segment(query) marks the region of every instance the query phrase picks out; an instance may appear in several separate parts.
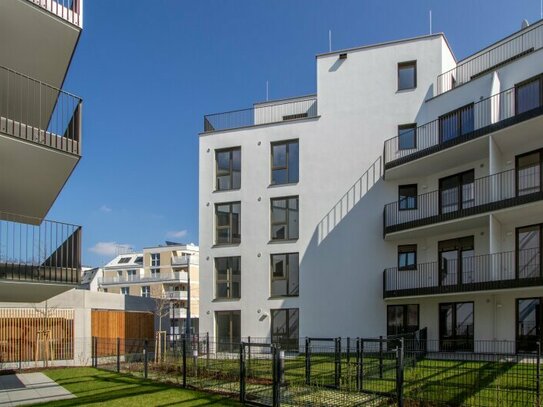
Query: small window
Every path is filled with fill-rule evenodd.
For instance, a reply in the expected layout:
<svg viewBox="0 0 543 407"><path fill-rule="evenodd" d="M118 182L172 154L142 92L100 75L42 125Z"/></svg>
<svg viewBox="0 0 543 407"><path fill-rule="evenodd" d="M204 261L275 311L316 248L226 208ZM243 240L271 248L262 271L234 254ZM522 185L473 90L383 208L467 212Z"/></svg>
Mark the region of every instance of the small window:
<svg viewBox="0 0 543 407"><path fill-rule="evenodd" d="M419 329L419 306L416 304L403 304L401 305L389 305L387 308L387 335L400 335L414 332Z"/></svg>
<svg viewBox="0 0 543 407"><path fill-rule="evenodd" d="M216 226L216 233L215 240L216 244L237 244L241 242L240 226L241 206L241 202L233 202L231 203L226 203L216 204L215 208Z"/></svg>
<svg viewBox="0 0 543 407"><path fill-rule="evenodd" d="M220 191L225 190L239 189L241 186L241 147L233 148L216 151L216 190Z"/></svg>
<svg viewBox="0 0 543 407"><path fill-rule="evenodd" d="M404 125L398 126L398 149L401 150L416 149L416 134L417 124L408 124Z"/></svg>
<svg viewBox="0 0 543 407"><path fill-rule="evenodd" d="M120 290L121 290L121 294L124 295L129 295L129 287L121 287Z"/></svg>
<svg viewBox="0 0 543 407"><path fill-rule="evenodd" d="M143 258L142 256L138 256L135 260L135 263L142 264L143 264Z"/></svg>
<svg viewBox="0 0 543 407"><path fill-rule="evenodd" d="M401 185L398 187L399 195L398 201L399 203L399 210L408 210L417 209L417 184L413 184L409 185Z"/></svg>
<svg viewBox="0 0 543 407"><path fill-rule="evenodd" d="M413 89L417 87L417 82L416 75L417 77L416 61L412 61L408 62L398 63L398 90L402 90Z"/></svg>
<svg viewBox="0 0 543 407"><path fill-rule="evenodd" d="M271 181L272 185L276 185L294 183L298 182L299 178L299 144L298 139L286 142L272 143L271 148L272 155L271 159L272 163L271 174Z"/></svg>
<svg viewBox="0 0 543 407"><path fill-rule="evenodd" d="M121 258L118 262L118 264L125 264L129 262L131 258L129 257L125 257Z"/></svg>
<svg viewBox="0 0 543 407"><path fill-rule="evenodd" d="M299 231L299 207L298 196L294 197L271 199L271 240L291 240L298 239Z"/></svg>
<svg viewBox="0 0 543 407"><path fill-rule="evenodd" d="M216 298L221 299L240 299L241 272L240 267L241 259L238 255L238 257L224 257L215 259L216 279Z"/></svg>
<svg viewBox="0 0 543 407"><path fill-rule="evenodd" d="M402 271L405 270L415 270L417 261L417 245L404 245L398 247L398 270Z"/></svg>
<svg viewBox="0 0 543 407"><path fill-rule="evenodd" d="M150 286L142 286L141 289L141 296L144 297L149 298L150 296Z"/></svg>
<svg viewBox="0 0 543 407"><path fill-rule="evenodd" d="M297 296L299 292L299 257L298 253L290 253L286 254L271 254L271 296Z"/></svg>

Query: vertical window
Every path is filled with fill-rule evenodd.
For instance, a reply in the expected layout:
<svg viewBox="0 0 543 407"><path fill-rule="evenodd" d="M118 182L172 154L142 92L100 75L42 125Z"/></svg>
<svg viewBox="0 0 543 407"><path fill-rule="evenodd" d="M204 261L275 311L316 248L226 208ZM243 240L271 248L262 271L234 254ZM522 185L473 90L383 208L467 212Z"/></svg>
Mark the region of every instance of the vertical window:
<svg viewBox="0 0 543 407"><path fill-rule="evenodd" d="M151 278L156 280L160 279L160 269L151 269Z"/></svg>
<svg viewBox="0 0 543 407"><path fill-rule="evenodd" d="M299 230L299 202L298 197L289 197L285 198L279 198L271 199L271 240L290 240L298 238Z"/></svg>
<svg viewBox="0 0 543 407"><path fill-rule="evenodd" d="M221 150L216 151L216 190L222 191L223 190L239 189L241 186L241 147Z"/></svg>
<svg viewBox="0 0 543 407"><path fill-rule="evenodd" d="M419 329L419 304L403 304L401 305L389 305L387 308L387 335L399 335L414 332Z"/></svg>
<svg viewBox="0 0 543 407"><path fill-rule="evenodd" d="M240 228L240 224L241 206L240 202L233 202L231 203L226 203L216 204L215 208L216 222L216 244L235 244L240 243L241 239Z"/></svg>
<svg viewBox="0 0 543 407"><path fill-rule="evenodd" d="M121 287L120 290L121 290L121 294L124 295L129 295L129 287Z"/></svg>
<svg viewBox="0 0 543 407"><path fill-rule="evenodd" d="M402 271L405 270L416 270L417 266L417 245L403 245L398 247L398 270Z"/></svg>
<svg viewBox="0 0 543 407"><path fill-rule="evenodd" d="M271 146L272 157L271 180L272 185L295 183L299 181L299 144L298 139L286 142L272 143Z"/></svg>
<svg viewBox="0 0 543 407"><path fill-rule="evenodd" d="M442 143L470 133L474 130L474 104L472 103L439 117L439 122L440 142Z"/></svg>
<svg viewBox="0 0 543 407"><path fill-rule="evenodd" d="M475 191L474 170L470 170L468 171L439 179L439 191L440 213L447 213L469 208L475 205Z"/></svg>
<svg viewBox="0 0 543 407"><path fill-rule="evenodd" d="M286 254L271 254L271 296L297 296L299 293L299 257L298 253L290 253Z"/></svg>
<svg viewBox="0 0 543 407"><path fill-rule="evenodd" d="M440 241L438 243L439 273L439 284L442 286L455 285L465 283L472 283L477 280L474 258L474 236L465 237Z"/></svg>
<svg viewBox="0 0 543 407"><path fill-rule="evenodd" d="M474 307L473 302L464 302L462 303L447 303L439 305L439 319L440 351L474 351Z"/></svg>
<svg viewBox="0 0 543 407"><path fill-rule="evenodd" d="M271 335L272 343L281 344L281 349L290 350L298 350L299 342L299 309L271 309Z"/></svg>
<svg viewBox="0 0 543 407"><path fill-rule="evenodd" d="M141 289L141 296L144 297L149 298L151 296L150 293L150 286L142 286Z"/></svg>
<svg viewBox="0 0 543 407"><path fill-rule="evenodd" d="M215 259L216 279L216 298L221 299L236 299L240 298L241 271L240 269L241 257L223 257Z"/></svg>
<svg viewBox="0 0 543 407"><path fill-rule="evenodd" d="M215 311L216 329L216 335L218 342L218 352L234 352L239 351L239 344L241 340L241 311Z"/></svg>
<svg viewBox="0 0 543 407"><path fill-rule="evenodd" d="M517 344L517 352L533 352L537 351L537 342L541 340L541 298L525 298L523 299L517 299L517 313L516 318L517 330L516 334Z"/></svg>
<svg viewBox="0 0 543 407"><path fill-rule="evenodd" d="M399 210L408 210L417 208L417 184L413 184L409 185L401 185L398 187L399 195Z"/></svg>
<svg viewBox="0 0 543 407"><path fill-rule="evenodd" d="M516 160L517 195L525 195L541 191L541 186L542 158L541 151L537 151L517 156Z"/></svg>
<svg viewBox="0 0 543 407"><path fill-rule="evenodd" d="M533 225L516 229L517 263L517 275L519 279L528 278L535 278L541 276L541 225Z"/></svg>
<svg viewBox="0 0 543 407"><path fill-rule="evenodd" d="M160 253L151 253L151 266L154 267L160 267Z"/></svg>
<svg viewBox="0 0 543 407"><path fill-rule="evenodd" d="M531 79L515 86L515 91L516 95L515 99L516 105L516 114L520 114L531 110L540 107L542 104L542 77L537 77L539 78Z"/></svg>
<svg viewBox="0 0 543 407"><path fill-rule="evenodd" d="M411 61L407 62L403 62L398 64L398 90L403 90L412 89L416 88L417 84L417 76L416 61Z"/></svg>
<svg viewBox="0 0 543 407"><path fill-rule="evenodd" d="M398 126L398 150L416 149L416 136L417 124L407 124Z"/></svg>

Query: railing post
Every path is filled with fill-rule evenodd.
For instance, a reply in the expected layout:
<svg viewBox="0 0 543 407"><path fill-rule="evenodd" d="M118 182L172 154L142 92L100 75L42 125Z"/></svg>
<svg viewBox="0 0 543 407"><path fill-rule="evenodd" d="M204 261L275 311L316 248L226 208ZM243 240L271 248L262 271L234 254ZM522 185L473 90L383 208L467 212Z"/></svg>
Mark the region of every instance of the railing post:
<svg viewBox="0 0 543 407"><path fill-rule="evenodd" d="M239 353L239 357L240 379L240 401L241 403L245 403L245 370L244 351L244 347L243 343L240 344Z"/></svg>
<svg viewBox="0 0 543 407"><path fill-rule="evenodd" d="M334 383L336 388L338 389L340 388L341 368L341 338L335 338L335 383Z"/></svg>
<svg viewBox="0 0 543 407"><path fill-rule="evenodd" d="M396 383L397 403L398 407L403 407L403 374L404 342L403 338L400 338L398 348L397 346L396 353L397 362L396 367Z"/></svg>
<svg viewBox="0 0 543 407"><path fill-rule="evenodd" d="M120 338L118 337L116 341L116 347L117 361L116 365L117 363L116 369L117 367L117 373L120 373Z"/></svg>
<svg viewBox="0 0 543 407"><path fill-rule="evenodd" d="M148 341L147 338L144 342L144 347L143 351L144 357L144 378L147 379L148 377Z"/></svg>
<svg viewBox="0 0 543 407"><path fill-rule="evenodd" d="M383 377L383 336L380 336L379 339L379 378L382 379Z"/></svg>
<svg viewBox="0 0 543 407"><path fill-rule="evenodd" d="M310 385L311 383L310 376L311 378L311 359L310 342L311 344L310 338L306 337L305 344L305 379L306 385Z"/></svg>
<svg viewBox="0 0 543 407"><path fill-rule="evenodd" d="M187 359L186 350L187 352L186 345L186 337L183 333L181 343L182 341L182 385L185 389L186 388L187 376Z"/></svg>

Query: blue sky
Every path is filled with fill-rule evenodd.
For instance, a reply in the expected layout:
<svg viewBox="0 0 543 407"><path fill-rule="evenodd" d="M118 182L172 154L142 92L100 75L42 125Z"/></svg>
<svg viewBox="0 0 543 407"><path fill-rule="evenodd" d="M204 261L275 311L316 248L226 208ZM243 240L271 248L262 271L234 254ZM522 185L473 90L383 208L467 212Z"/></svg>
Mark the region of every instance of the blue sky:
<svg viewBox="0 0 543 407"><path fill-rule="evenodd" d="M459 59L519 29L523 18L533 22L540 18L540 0L215 0L155 0L151 1L117 0L85 0L84 29L65 84L65 89L84 98L83 157L47 218L83 225L83 260L86 265L99 265L112 258L114 245L127 245L136 249L159 244L166 240L198 243L198 133L202 130L204 114L249 107L252 102L265 99L265 82L269 81L271 99L316 92L314 55L328 50L328 29L332 30L333 50L429 33L428 12L432 10L434 32L444 32Z"/></svg>

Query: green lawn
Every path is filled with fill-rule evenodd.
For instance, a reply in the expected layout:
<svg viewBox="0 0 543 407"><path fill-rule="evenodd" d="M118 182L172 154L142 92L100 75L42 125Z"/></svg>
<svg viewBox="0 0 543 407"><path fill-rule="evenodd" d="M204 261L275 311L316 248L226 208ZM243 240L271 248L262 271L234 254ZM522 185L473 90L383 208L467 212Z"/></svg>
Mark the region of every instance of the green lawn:
<svg viewBox="0 0 543 407"><path fill-rule="evenodd" d="M173 386L91 368L68 368L63 369L44 371L45 374L78 397L76 399L64 400L39 404L41 406L68 406L93 405L126 406L134 407L141 406L149 407L158 406L241 406L236 401L221 397L195 391L182 389Z"/></svg>

